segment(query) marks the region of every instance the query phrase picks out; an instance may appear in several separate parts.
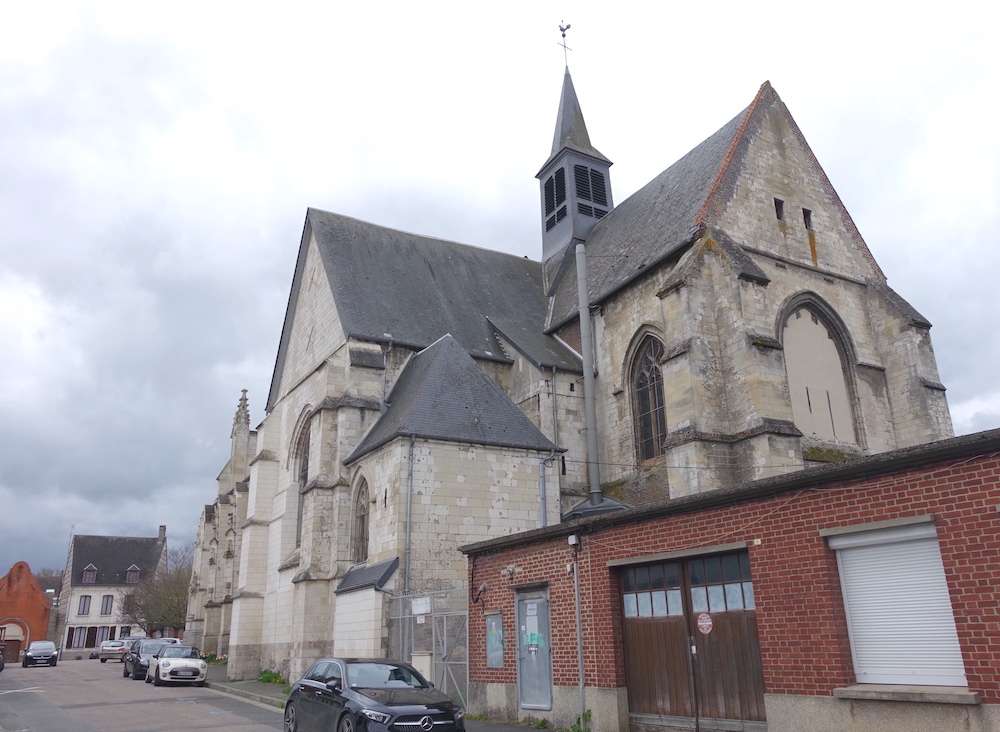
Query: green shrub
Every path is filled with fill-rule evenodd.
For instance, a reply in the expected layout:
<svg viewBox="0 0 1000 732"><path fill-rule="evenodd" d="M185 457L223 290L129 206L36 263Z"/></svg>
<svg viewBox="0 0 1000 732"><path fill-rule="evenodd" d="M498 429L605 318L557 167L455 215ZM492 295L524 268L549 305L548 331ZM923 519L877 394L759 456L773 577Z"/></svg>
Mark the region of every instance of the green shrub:
<svg viewBox="0 0 1000 732"><path fill-rule="evenodd" d="M287 679L284 678L279 671L266 670L262 670L258 676L257 680L262 683L279 684L288 684Z"/></svg>

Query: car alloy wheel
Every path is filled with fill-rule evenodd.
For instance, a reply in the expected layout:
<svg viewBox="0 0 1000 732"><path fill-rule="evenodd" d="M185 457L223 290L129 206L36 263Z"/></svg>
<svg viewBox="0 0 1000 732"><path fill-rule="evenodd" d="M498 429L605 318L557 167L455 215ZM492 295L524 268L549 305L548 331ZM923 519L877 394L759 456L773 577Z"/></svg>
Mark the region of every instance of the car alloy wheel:
<svg viewBox="0 0 1000 732"><path fill-rule="evenodd" d="M295 708L292 704L288 704L285 709L284 714L284 732L297 732L298 729L297 725L296 712Z"/></svg>
<svg viewBox="0 0 1000 732"><path fill-rule="evenodd" d="M345 714L341 719L338 728L338 732L355 732L355 724L350 714Z"/></svg>

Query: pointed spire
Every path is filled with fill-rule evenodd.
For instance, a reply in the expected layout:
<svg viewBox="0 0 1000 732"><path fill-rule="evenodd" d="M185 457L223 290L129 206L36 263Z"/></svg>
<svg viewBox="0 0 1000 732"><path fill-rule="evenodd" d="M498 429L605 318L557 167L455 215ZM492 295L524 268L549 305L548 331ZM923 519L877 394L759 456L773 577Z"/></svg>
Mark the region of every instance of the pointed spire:
<svg viewBox="0 0 1000 732"><path fill-rule="evenodd" d="M565 71L563 85L550 158L550 161L564 149L573 150L595 158L610 165L611 161L592 146L581 109L569 70L567 65Z"/></svg>
<svg viewBox="0 0 1000 732"><path fill-rule="evenodd" d="M243 389L234 418L233 429L233 435L238 430L242 428L248 430L250 425L250 417L248 408L247 389Z"/></svg>

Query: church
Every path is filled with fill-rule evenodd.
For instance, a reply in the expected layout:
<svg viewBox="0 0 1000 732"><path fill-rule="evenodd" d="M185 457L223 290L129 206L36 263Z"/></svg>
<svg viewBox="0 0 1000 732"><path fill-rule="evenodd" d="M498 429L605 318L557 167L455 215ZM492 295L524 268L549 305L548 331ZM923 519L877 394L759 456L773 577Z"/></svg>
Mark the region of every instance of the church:
<svg viewBox="0 0 1000 732"><path fill-rule="evenodd" d="M251 430L245 392L237 408L230 459L219 477L218 495L201 515L185 637L228 658L230 678L248 678L269 667L294 678L322 655L403 656L441 685L462 687L462 641L453 634L475 594L459 547L596 514L706 492L947 438L953 432L925 318L892 289L789 111L767 81L744 110L634 194L615 205L610 160L592 144L568 68L563 78L551 153L538 170L539 260L403 232L310 207L306 215L263 422Z"/></svg>

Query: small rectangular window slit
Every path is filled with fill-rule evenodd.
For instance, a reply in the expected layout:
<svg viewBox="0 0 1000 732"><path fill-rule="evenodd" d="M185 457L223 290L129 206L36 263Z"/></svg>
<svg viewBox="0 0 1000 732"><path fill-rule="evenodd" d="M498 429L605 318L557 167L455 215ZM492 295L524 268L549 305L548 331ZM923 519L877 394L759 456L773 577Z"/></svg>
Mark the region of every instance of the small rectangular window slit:
<svg viewBox="0 0 1000 732"><path fill-rule="evenodd" d="M778 220L784 220L784 201L778 198L774 198L774 204L776 216Z"/></svg>
<svg viewBox="0 0 1000 732"><path fill-rule="evenodd" d="M811 231L813 227L812 226L812 214L811 210L803 208L802 210L804 223L806 229Z"/></svg>

